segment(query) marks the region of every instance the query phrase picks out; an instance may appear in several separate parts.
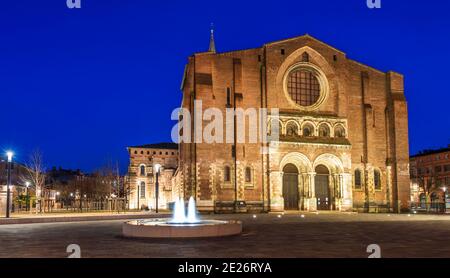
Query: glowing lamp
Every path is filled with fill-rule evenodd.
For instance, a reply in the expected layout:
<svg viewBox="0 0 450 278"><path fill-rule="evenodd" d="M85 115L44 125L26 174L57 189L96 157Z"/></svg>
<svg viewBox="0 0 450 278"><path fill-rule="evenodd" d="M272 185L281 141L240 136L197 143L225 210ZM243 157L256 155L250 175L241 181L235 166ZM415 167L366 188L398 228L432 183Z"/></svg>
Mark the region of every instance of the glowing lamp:
<svg viewBox="0 0 450 278"><path fill-rule="evenodd" d="M12 159L14 155L15 154L11 151L9 151L6 153L8 162L12 162Z"/></svg>

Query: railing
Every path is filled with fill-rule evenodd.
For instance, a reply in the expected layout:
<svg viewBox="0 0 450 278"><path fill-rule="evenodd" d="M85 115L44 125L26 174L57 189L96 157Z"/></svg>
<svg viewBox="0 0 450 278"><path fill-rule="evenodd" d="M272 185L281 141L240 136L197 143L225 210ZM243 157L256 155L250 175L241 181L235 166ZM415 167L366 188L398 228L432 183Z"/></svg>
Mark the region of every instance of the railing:
<svg viewBox="0 0 450 278"><path fill-rule="evenodd" d="M439 214L443 214L447 212L447 207L446 209L447 204L443 202L435 202L427 203L423 202L421 203L411 203L411 210L420 213Z"/></svg>
<svg viewBox="0 0 450 278"><path fill-rule="evenodd" d="M389 203L385 202L353 202L353 207L356 211L361 212L373 212L386 213L391 211L393 207Z"/></svg>
<svg viewBox="0 0 450 278"><path fill-rule="evenodd" d="M61 200L57 202L53 200L44 200L41 208L43 212L85 212L108 211L127 211L128 209L127 202L125 198L115 198L113 199L91 200L71 200L69 201L65 200ZM23 213L32 211L35 212L37 207L35 201L30 205L26 206L23 202L15 201L12 204L12 212L17 213Z"/></svg>

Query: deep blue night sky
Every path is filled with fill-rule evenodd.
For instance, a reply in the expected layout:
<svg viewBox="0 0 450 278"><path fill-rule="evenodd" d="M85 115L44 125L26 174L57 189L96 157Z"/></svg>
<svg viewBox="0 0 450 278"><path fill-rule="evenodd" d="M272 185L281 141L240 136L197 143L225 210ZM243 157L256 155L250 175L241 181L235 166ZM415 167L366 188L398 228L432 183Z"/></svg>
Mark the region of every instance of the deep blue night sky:
<svg viewBox="0 0 450 278"><path fill-rule="evenodd" d="M365 0L265 1L210 1L91 0L82 0L82 9L71 10L66 7L66 0L3 0L0 6L0 87L1 105L0 152L10 148L16 152L18 160L25 161L32 150L38 147L43 153L47 166L59 166L91 171L111 160L119 160L123 170L128 164L125 146L170 140L170 132L173 125L169 115L181 102L180 84L187 57L193 53L208 49L210 22L216 25L216 44L219 51L258 47L268 42L308 33L347 53L348 57L384 71L393 70L406 74L406 93L409 104L411 153L415 153L425 148L443 147L450 143L450 118L448 114L450 91L447 87L450 58L450 1L396 0L382 0L382 10L369 10Z"/></svg>

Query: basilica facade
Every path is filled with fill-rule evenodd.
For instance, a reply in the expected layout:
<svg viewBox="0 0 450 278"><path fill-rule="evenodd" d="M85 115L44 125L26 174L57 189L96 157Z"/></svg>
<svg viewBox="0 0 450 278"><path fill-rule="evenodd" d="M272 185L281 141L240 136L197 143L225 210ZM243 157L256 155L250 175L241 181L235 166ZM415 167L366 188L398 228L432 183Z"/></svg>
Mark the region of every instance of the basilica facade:
<svg viewBox="0 0 450 278"><path fill-rule="evenodd" d="M221 53L216 52L213 36L209 51L192 55L188 60L184 75L182 87L183 98L181 107L195 114L195 101L202 101L202 109L214 108L221 110L225 115L227 109L242 109L257 108L278 109L277 115L268 113L267 126L278 125L280 134L277 139L266 142L238 142L235 135L233 142L180 142L178 169L174 179L181 195L186 199L192 196L196 199L199 210L219 212L258 212L298 210L311 211L323 210L377 212L398 212L408 209L410 196L408 129L407 105L405 97L403 76L395 71L383 72L350 59L345 53L308 35L269 43L257 48ZM188 133L194 138L198 130L193 119ZM180 112L180 122L185 116Z"/></svg>

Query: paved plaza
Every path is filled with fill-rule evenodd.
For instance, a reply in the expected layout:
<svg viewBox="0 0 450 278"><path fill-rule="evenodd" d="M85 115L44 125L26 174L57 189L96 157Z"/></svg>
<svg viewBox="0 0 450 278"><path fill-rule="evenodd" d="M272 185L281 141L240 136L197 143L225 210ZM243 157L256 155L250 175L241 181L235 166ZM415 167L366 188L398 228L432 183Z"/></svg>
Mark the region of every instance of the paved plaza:
<svg viewBox="0 0 450 278"><path fill-rule="evenodd" d="M363 258L368 257L367 246L371 244L377 244L381 247L382 257L450 257L450 216L401 215L373 214L308 213L303 215L297 214L258 214L255 219L253 215L226 215L204 216L204 218L227 219L238 219L244 222L244 230L243 235L216 239L163 240L141 239L126 239L121 236L121 225L124 221L118 220L94 222L6 225L0 226L0 257L47 257L62 258L67 257L66 247L71 244L78 244L81 248L81 256L85 258L142 257L187 257L191 258L202 257L249 258L270 257L309 258L326 257Z"/></svg>

